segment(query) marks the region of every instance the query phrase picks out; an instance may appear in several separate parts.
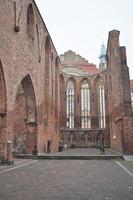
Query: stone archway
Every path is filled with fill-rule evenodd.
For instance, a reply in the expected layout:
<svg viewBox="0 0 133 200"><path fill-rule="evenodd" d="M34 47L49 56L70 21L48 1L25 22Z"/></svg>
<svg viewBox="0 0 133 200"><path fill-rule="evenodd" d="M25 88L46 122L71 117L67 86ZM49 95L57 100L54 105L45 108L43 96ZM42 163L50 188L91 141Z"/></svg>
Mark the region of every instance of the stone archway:
<svg viewBox="0 0 133 200"><path fill-rule="evenodd" d="M76 135L73 131L71 131L68 136L67 139L67 146L72 148L75 147Z"/></svg>
<svg viewBox="0 0 133 200"><path fill-rule="evenodd" d="M31 79L29 75L27 75L21 82L18 88L17 94L16 95L15 108L14 125L13 130L15 137L14 144L16 153L32 153L34 149L34 148L37 144L37 124L36 120L37 120L36 104L35 95L33 85Z"/></svg>
<svg viewBox="0 0 133 200"><path fill-rule="evenodd" d="M90 145L91 138L88 132L86 130L82 135L82 147L89 147Z"/></svg>
<svg viewBox="0 0 133 200"><path fill-rule="evenodd" d="M4 74L1 61L0 59L0 154L3 154L4 152L5 136L3 131L5 127L6 129L6 88Z"/></svg>

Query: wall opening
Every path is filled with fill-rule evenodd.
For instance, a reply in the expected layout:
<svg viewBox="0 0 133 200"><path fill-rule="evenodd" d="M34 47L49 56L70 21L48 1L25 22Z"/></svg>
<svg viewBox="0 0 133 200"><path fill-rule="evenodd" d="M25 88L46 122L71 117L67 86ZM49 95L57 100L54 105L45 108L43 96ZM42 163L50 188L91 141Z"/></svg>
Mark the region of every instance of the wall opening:
<svg viewBox="0 0 133 200"><path fill-rule="evenodd" d="M27 75L21 82L21 83L18 88L18 90L16 96L15 106L14 113L14 127L13 125L14 139L15 137L14 143L15 151L18 153L32 153L34 149L34 148L37 144L37 125L36 106L36 102L35 97L34 90L31 79L29 75Z"/></svg>
<svg viewBox="0 0 133 200"><path fill-rule="evenodd" d="M106 121L105 106L105 90L104 83L102 79L101 80L99 79L97 83L97 90L98 106L98 114L99 124L99 128L106 128Z"/></svg>
<svg viewBox="0 0 133 200"><path fill-rule="evenodd" d="M66 108L67 120L66 124L67 128L74 128L74 85L72 80L70 80L72 79L68 80L67 84L66 95Z"/></svg>
<svg viewBox="0 0 133 200"><path fill-rule="evenodd" d="M28 7L27 12L27 31L29 39L32 41L34 40L34 14L32 5L31 3Z"/></svg>
<svg viewBox="0 0 133 200"><path fill-rule="evenodd" d="M90 98L90 88L87 80L86 79L82 82L81 89L81 128L91 128L91 115L90 111L91 107Z"/></svg>
<svg viewBox="0 0 133 200"><path fill-rule="evenodd" d="M48 122L49 104L50 104L49 99L49 79L50 73L49 75L50 71L49 73L50 69L49 71L50 67L50 57L51 53L50 42L49 37L46 38L45 47L45 62L44 77L44 100L45 104L44 108L45 112L45 120L46 120L45 124L49 123Z"/></svg>

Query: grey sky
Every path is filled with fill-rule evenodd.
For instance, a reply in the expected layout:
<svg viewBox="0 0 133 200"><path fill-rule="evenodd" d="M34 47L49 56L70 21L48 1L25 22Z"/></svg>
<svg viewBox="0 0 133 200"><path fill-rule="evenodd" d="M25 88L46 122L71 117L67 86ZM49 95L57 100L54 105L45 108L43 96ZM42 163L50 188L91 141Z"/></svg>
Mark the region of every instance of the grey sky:
<svg viewBox="0 0 133 200"><path fill-rule="evenodd" d="M133 55L132 51L133 47L133 0L35 0L54 43L58 53L59 54L63 53L68 50L72 50L89 60L89 62L92 62L98 65L99 60L98 59L102 42L106 45L109 31L115 29L120 30L120 46L126 46L127 52L127 60L130 71L130 78L133 79L133 61L132 57Z"/></svg>

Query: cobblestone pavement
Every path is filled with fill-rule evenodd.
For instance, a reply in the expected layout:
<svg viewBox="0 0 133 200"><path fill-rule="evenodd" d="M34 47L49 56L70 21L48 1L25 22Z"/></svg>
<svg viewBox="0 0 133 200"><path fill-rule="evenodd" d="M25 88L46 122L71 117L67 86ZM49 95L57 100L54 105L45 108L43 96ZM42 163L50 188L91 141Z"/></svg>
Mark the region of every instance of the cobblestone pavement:
<svg viewBox="0 0 133 200"><path fill-rule="evenodd" d="M133 200L133 178L128 174L118 165L117 161L111 160L112 161L94 160L55 160L40 160L42 161L34 160L16 160L14 166L10 167L0 167L0 200L105 200Z"/></svg>

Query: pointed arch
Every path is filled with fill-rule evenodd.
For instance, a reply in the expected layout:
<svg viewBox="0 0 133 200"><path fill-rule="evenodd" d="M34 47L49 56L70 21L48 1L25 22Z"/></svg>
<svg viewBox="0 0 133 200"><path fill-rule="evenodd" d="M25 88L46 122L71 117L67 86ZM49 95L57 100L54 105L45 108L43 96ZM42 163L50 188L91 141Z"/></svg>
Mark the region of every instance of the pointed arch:
<svg viewBox="0 0 133 200"><path fill-rule="evenodd" d="M21 82L24 92L26 101L27 111L27 123L32 122L30 123L35 122L36 122L37 115L36 106L36 102L34 89L32 81L30 75L26 75L28 76L25 76Z"/></svg>
<svg viewBox="0 0 133 200"><path fill-rule="evenodd" d="M86 131L82 134L82 138L81 136L82 140L82 146L85 147L89 147L90 142L91 138L89 133Z"/></svg>
<svg viewBox="0 0 133 200"><path fill-rule="evenodd" d="M97 77L96 81L95 79L96 83L96 89L97 99L98 115L99 124L99 128L105 128L106 126L106 121L105 106L105 86L103 77Z"/></svg>
<svg viewBox="0 0 133 200"><path fill-rule="evenodd" d="M70 82L70 79L73 83L74 87L74 91L78 90L77 89L77 82L75 78L73 77L71 77L67 79L66 84L66 86L69 80Z"/></svg>
<svg viewBox="0 0 133 200"><path fill-rule="evenodd" d="M33 41L34 39L34 15L32 3L31 5L30 3L27 9L27 31L29 39Z"/></svg>
<svg viewBox="0 0 133 200"><path fill-rule="evenodd" d="M80 91L81 91L80 95L81 101L81 128L91 128L91 105L90 86L88 79L83 79L81 83L81 87Z"/></svg>
<svg viewBox="0 0 133 200"><path fill-rule="evenodd" d="M17 91L16 96L14 111L14 122L13 126L14 140L14 147L16 151L16 152L21 153L25 152L26 153L32 153L32 152L37 144L37 115L36 102L34 89L32 81L30 75L26 75L22 80L19 86Z"/></svg>
<svg viewBox="0 0 133 200"><path fill-rule="evenodd" d="M50 65L51 53L50 40L49 36L46 37L45 46L45 62L44 77L44 88L45 104L45 112L46 120L48 119L49 105L49 79L50 73L49 68L50 70Z"/></svg>
<svg viewBox="0 0 133 200"><path fill-rule="evenodd" d="M70 129L74 128L75 112L75 97L76 83L75 79L72 77L73 78L69 78L67 81L66 88L66 112L67 120L66 124L67 128L72 128Z"/></svg>
<svg viewBox="0 0 133 200"><path fill-rule="evenodd" d="M68 134L67 139L67 143L68 147L71 147L72 149L73 145L75 145L76 138L76 134L72 131Z"/></svg>
<svg viewBox="0 0 133 200"><path fill-rule="evenodd" d="M38 24L36 24L36 28L37 38L38 52L38 58L39 64L41 62L41 58L40 45L40 37L39 33Z"/></svg>
<svg viewBox="0 0 133 200"><path fill-rule="evenodd" d="M49 76L50 60L51 52L50 40L49 36L47 36L45 42L45 76Z"/></svg>

